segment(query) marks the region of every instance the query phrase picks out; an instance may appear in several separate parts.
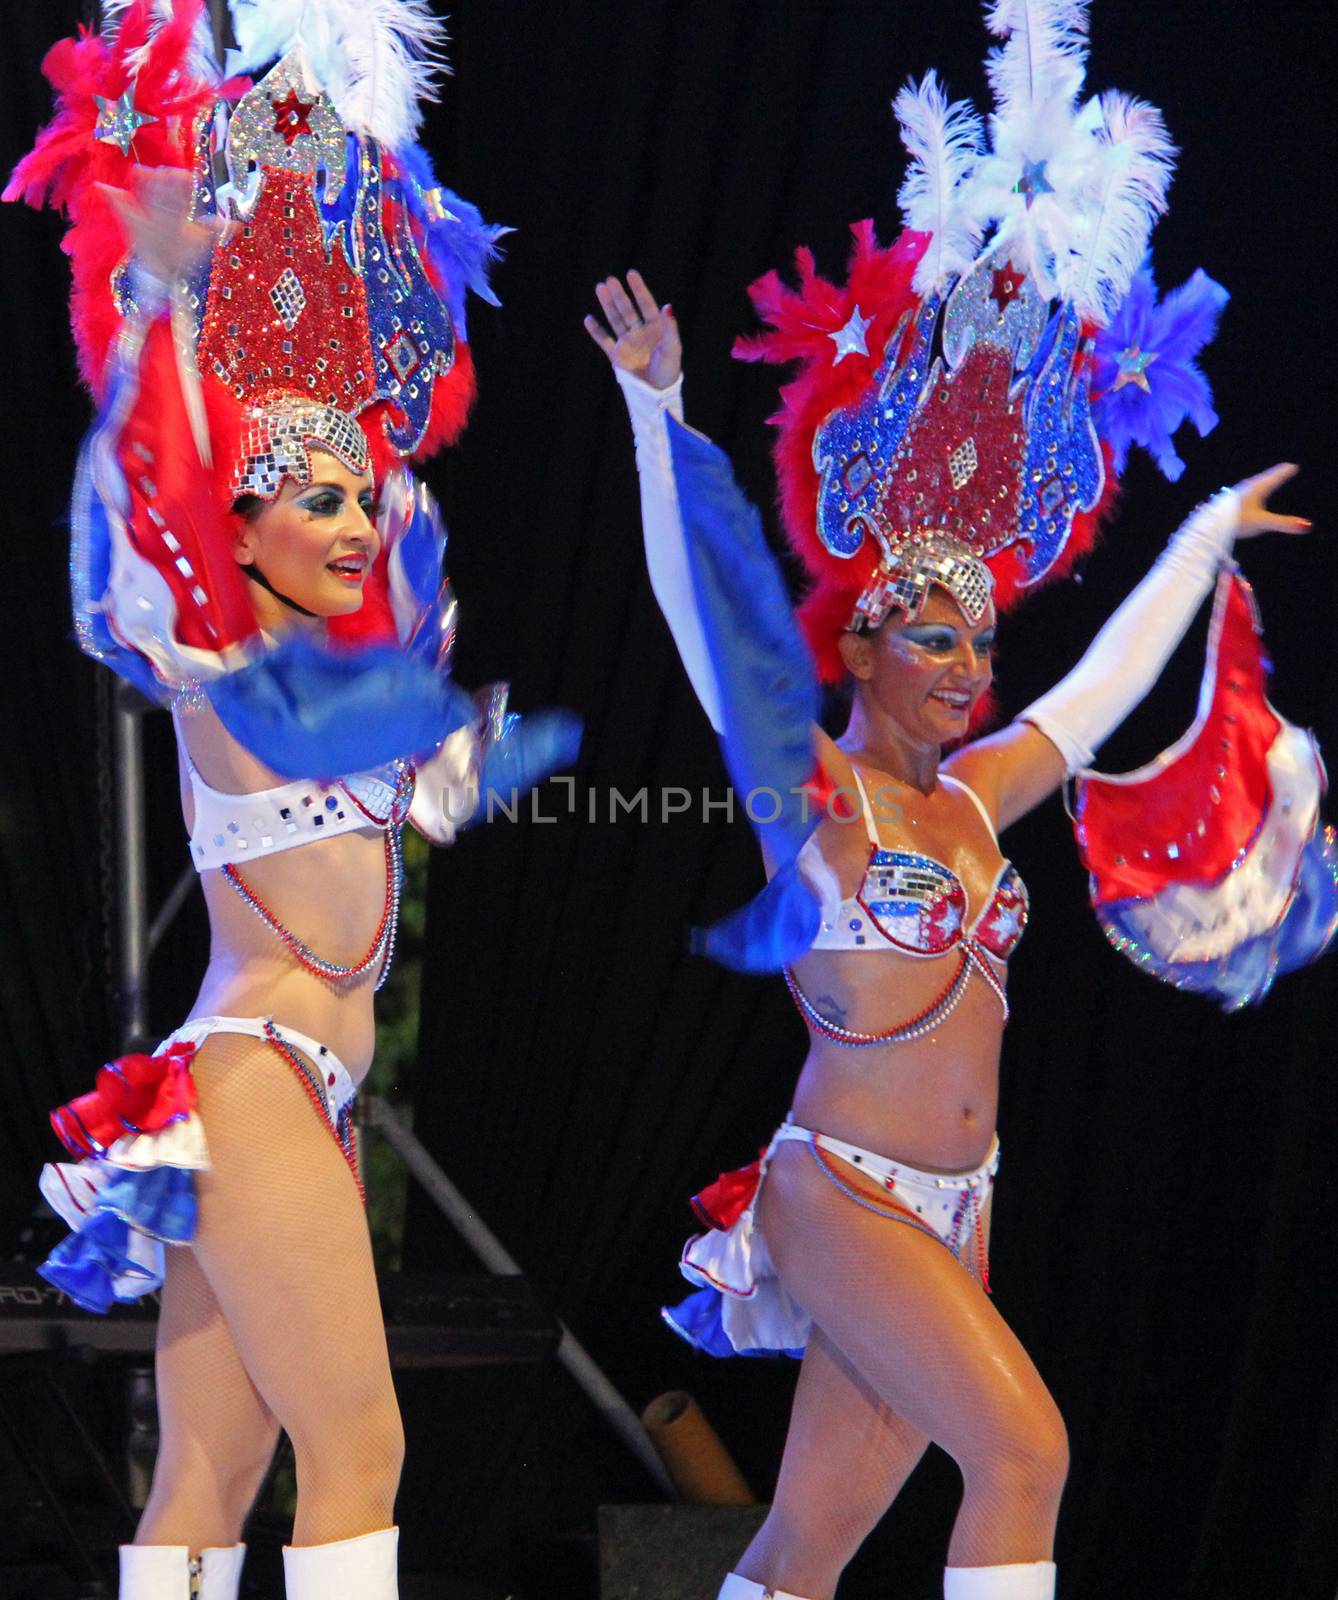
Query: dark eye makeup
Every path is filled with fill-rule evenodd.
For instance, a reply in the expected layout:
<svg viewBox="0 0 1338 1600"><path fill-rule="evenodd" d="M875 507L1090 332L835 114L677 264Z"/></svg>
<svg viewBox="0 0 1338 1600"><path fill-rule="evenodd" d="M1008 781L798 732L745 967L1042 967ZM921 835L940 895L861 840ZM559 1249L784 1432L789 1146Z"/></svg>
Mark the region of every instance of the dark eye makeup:
<svg viewBox="0 0 1338 1600"><path fill-rule="evenodd" d="M302 510L317 515L331 515L342 509L344 501L342 492L336 489L325 489L299 501Z"/></svg>
<svg viewBox="0 0 1338 1600"><path fill-rule="evenodd" d="M343 508L345 501L343 490L335 486L327 486L305 498L299 500L298 504L303 511L319 516L335 515ZM371 491L363 491L358 498L358 503L368 519L374 521L381 511L380 503Z"/></svg>
<svg viewBox="0 0 1338 1600"><path fill-rule="evenodd" d="M956 648L959 636L955 630L945 627L925 626L905 628L902 636L917 646L937 654L947 654ZM982 658L990 656L996 641L995 632L991 629L974 640L974 652Z"/></svg>

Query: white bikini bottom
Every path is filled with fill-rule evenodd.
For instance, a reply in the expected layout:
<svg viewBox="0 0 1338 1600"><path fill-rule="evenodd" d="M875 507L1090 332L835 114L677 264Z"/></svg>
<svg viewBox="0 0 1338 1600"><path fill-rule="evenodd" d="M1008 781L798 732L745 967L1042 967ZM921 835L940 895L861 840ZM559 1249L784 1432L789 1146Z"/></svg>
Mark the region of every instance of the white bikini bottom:
<svg viewBox="0 0 1338 1600"><path fill-rule="evenodd" d="M980 1168L961 1174L933 1174L786 1120L758 1162L723 1177L693 1200L695 1210L712 1227L688 1240L680 1260L680 1271L698 1291L662 1314L676 1333L711 1354L802 1354L813 1320L793 1297L777 1274L756 1216L756 1203L777 1145L790 1141L802 1142L825 1177L854 1204L887 1219L917 1228L944 1244L988 1288L988 1264L982 1215L1000 1162L997 1136ZM853 1186L837 1166L839 1162L876 1183L875 1191Z"/></svg>

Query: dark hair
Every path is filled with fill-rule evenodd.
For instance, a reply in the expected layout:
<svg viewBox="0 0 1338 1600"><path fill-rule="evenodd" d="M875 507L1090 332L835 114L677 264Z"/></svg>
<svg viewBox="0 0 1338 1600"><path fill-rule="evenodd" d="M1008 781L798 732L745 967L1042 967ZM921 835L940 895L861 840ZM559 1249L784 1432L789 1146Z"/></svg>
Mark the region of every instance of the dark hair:
<svg viewBox="0 0 1338 1600"><path fill-rule="evenodd" d="M257 495L249 493L244 493L235 499L231 508L232 513L241 517L248 522L253 522L260 514L267 502Z"/></svg>

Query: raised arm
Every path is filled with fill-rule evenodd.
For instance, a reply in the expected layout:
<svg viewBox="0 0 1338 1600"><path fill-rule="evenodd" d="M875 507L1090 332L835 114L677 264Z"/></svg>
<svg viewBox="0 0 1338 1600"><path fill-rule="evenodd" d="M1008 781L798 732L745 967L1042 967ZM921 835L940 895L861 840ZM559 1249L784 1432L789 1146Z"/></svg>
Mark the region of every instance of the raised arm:
<svg viewBox="0 0 1338 1600"><path fill-rule="evenodd" d="M946 766L982 794L1001 828L1023 816L1057 788L1065 777L1091 762L1097 749L1149 692L1214 583L1222 562L1230 557L1233 541L1268 531L1304 533L1312 526L1307 520L1270 511L1269 495L1296 474L1297 467L1284 463L1224 491L1197 509L1176 533L1149 572L1104 625L1076 667L1007 728L960 751Z"/></svg>
<svg viewBox="0 0 1338 1600"><path fill-rule="evenodd" d="M584 327L609 360L624 397L632 424L639 480L644 542L651 586L672 635L693 690L717 734L724 732L720 695L693 592L665 422L667 414L683 421L681 343L672 308L659 306L638 272L628 273L629 294L615 277L598 284L595 293L609 325L607 330L594 315L585 317Z"/></svg>

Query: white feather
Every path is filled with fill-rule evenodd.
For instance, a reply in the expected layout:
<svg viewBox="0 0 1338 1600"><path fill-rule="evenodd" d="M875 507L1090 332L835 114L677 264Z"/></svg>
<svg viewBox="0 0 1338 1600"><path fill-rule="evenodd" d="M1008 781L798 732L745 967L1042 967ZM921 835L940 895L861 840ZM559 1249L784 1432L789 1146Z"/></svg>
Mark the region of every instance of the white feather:
<svg viewBox="0 0 1338 1600"><path fill-rule="evenodd" d="M966 100L950 103L932 70L919 85L910 80L898 94L893 107L911 161L897 196L907 228L932 234L931 242L916 269L912 287L922 297L942 289L951 278L965 271L975 257L983 234L980 226L962 206L963 185L983 152L983 125L977 110Z"/></svg>
<svg viewBox="0 0 1338 1600"><path fill-rule="evenodd" d="M255 71L284 55L301 34L305 16L309 9L319 18L322 8L318 5L309 7L308 0L228 0L237 48L228 53L226 69L230 75Z"/></svg>
<svg viewBox="0 0 1338 1600"><path fill-rule="evenodd" d="M421 123L420 101L436 98L438 73L444 69L445 28L425 0L360 0L350 7L350 25L340 41L341 50L335 61L344 68L343 79L332 83L329 90L344 123L356 131L366 131L392 149L412 140Z"/></svg>
<svg viewBox="0 0 1338 1600"><path fill-rule="evenodd" d="M991 51L986 65L998 115L1007 118L1021 116L1062 94L1071 104L1082 86L1086 65L1089 0L990 0L985 18L990 31L1005 41L1002 47Z"/></svg>
<svg viewBox="0 0 1338 1600"><path fill-rule="evenodd" d="M987 8L987 25L1005 43L990 53L987 68L996 106L989 120L991 151L979 164L963 201L979 229L997 228L997 242L1006 246L1008 257L1018 268L1032 272L1044 294L1055 291L1055 263L1070 250L1071 208L1077 195L1090 184L1091 133L1074 108L1086 71L1088 0L993 0ZM1015 189L1027 165L1043 165L1044 180L1050 187L1027 197Z"/></svg>
<svg viewBox="0 0 1338 1600"><path fill-rule="evenodd" d="M1057 276L1060 292L1090 319L1104 326L1116 312L1145 253L1151 228L1166 208L1166 194L1174 169L1175 149L1157 107L1115 91L1107 91L1099 100L1100 123L1094 135L1096 150L1091 187L1079 209L1070 253L1060 261Z"/></svg>
<svg viewBox="0 0 1338 1600"><path fill-rule="evenodd" d="M307 78L330 96L345 126L394 148L413 138L421 122L420 101L436 98L436 81L445 66L443 54L446 37L443 22L433 13L428 0L229 0L238 47L228 58L229 71L255 71L300 46Z"/></svg>

